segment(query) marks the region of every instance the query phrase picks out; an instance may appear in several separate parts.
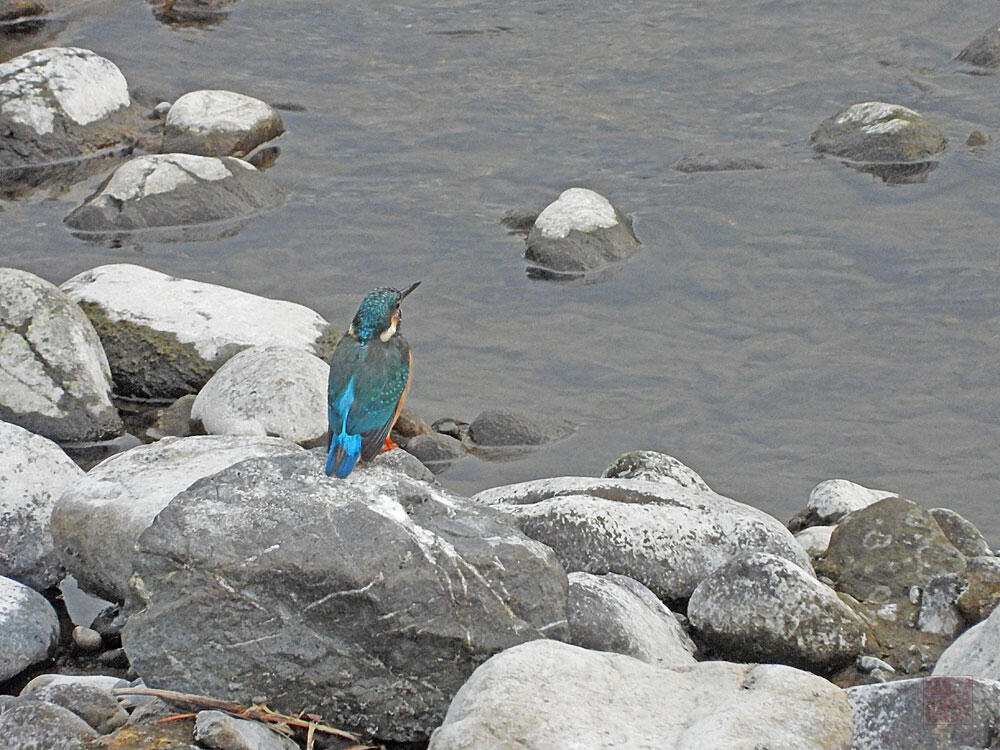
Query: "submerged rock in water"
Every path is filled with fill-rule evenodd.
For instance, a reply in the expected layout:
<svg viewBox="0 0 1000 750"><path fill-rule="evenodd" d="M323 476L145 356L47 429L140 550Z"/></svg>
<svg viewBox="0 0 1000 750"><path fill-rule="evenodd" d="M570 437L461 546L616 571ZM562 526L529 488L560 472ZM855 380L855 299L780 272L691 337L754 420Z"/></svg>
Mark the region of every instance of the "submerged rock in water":
<svg viewBox="0 0 1000 750"><path fill-rule="evenodd" d="M558 440L572 433L574 426L566 420L553 419L518 413L507 410L492 409L484 411L469 425L469 437L477 446L494 447L510 447L535 446Z"/></svg>
<svg viewBox="0 0 1000 750"><path fill-rule="evenodd" d="M225 90L200 90L187 93L175 101L166 116L161 150L166 153L179 152L208 156L244 156L261 144L274 138L285 131L282 119L276 110L264 102L249 96Z"/></svg>
<svg viewBox="0 0 1000 750"><path fill-rule="evenodd" d="M940 131L917 112L901 105L872 101L855 104L825 120L810 136L809 142L816 151L860 162L894 163L925 162L945 150L947 141Z"/></svg>
<svg viewBox="0 0 1000 750"><path fill-rule="evenodd" d="M1000 66L1000 24L992 26L958 53L955 59L982 68L995 68Z"/></svg>

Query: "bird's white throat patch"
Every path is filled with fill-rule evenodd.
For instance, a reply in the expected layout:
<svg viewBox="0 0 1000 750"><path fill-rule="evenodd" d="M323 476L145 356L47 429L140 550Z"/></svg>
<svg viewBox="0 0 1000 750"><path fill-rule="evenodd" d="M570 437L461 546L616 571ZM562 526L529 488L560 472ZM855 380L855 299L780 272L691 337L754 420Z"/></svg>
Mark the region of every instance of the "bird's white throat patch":
<svg viewBox="0 0 1000 750"><path fill-rule="evenodd" d="M392 337L396 333L397 329L398 320L394 318L390 326L378 336L382 342L387 343Z"/></svg>

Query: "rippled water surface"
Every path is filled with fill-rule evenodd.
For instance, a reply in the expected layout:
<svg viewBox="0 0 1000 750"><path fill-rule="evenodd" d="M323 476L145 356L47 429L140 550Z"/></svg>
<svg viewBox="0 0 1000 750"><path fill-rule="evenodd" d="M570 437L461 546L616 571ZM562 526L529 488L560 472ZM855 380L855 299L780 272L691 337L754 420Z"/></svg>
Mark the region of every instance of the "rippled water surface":
<svg viewBox="0 0 1000 750"><path fill-rule="evenodd" d="M0 204L0 261L58 282L95 264L126 262L306 304L345 327L363 293L373 286L424 283L406 303L405 330L417 358L409 406L430 421L447 416L469 420L484 408L501 407L565 417L582 425L572 437L512 463L463 460L441 478L460 492L542 476L598 473L625 449L653 448L676 456L701 473L714 489L788 519L822 478L842 477L964 513L1000 545L1000 366L1000 215L998 76L967 74L949 60L1000 16L996 2L731 2L335 2L242 0L215 26L178 28L161 23L141 0L73 3L56 22L27 40L0 41L0 60L40 45L89 47L117 63L142 101L169 100L196 88L225 88L288 105L279 159L267 174L290 191L289 203L224 241L161 244L140 238L115 249L85 243L66 232L61 219L101 182L98 175L65 193ZM595 188L632 217L643 248L632 261L596 283L555 284L526 277L521 237L508 235L497 221L509 207L546 203L573 184ZM949 149L924 182L894 186L812 153L805 141L819 122L850 103L873 99L905 104L928 116L949 138ZM685 174L669 168L679 158L699 153L758 160L768 169ZM973 150L964 141L974 129L993 136L992 144Z"/></svg>

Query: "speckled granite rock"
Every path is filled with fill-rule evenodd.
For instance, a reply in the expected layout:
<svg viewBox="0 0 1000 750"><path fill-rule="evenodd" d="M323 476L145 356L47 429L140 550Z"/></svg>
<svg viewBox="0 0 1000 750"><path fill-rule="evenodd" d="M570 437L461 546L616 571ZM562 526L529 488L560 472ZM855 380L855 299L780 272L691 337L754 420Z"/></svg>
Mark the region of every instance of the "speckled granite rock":
<svg viewBox="0 0 1000 750"><path fill-rule="evenodd" d="M15 676L31 665L47 658L56 645L59 632L58 617L49 602L37 592L11 579L0 577L0 683Z"/></svg>

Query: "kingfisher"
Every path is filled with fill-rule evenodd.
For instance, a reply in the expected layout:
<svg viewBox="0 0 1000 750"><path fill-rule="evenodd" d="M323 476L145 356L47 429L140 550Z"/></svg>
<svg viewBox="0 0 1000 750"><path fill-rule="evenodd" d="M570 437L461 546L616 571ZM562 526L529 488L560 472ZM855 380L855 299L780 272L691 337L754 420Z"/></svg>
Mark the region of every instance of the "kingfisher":
<svg viewBox="0 0 1000 750"><path fill-rule="evenodd" d="M328 390L328 416L331 433L331 441L325 469L326 474L344 478L349 475L359 458L367 462L384 449L395 447L389 439L389 433L397 419L409 385L412 357L409 345L399 330L401 318L401 301L419 285L419 281L401 291L393 288L379 287L369 292L362 301L348 330L335 347L331 357Z"/></svg>

